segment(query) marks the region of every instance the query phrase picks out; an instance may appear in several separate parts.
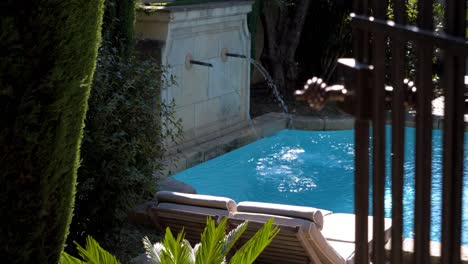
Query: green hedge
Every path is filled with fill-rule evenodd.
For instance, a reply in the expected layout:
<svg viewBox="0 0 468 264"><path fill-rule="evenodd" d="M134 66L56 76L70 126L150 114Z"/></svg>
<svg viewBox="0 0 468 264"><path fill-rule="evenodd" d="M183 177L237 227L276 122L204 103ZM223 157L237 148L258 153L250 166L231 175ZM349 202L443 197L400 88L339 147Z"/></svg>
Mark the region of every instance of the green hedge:
<svg viewBox="0 0 468 264"><path fill-rule="evenodd" d="M1 4L0 29L0 110L2 114L0 128L0 214L2 221L0 232L0 255L5 263L57 263L63 248L71 219L75 193L76 173L78 168L81 138L88 97L95 67L103 10L103 0L38 0L36 1L7 1Z"/></svg>

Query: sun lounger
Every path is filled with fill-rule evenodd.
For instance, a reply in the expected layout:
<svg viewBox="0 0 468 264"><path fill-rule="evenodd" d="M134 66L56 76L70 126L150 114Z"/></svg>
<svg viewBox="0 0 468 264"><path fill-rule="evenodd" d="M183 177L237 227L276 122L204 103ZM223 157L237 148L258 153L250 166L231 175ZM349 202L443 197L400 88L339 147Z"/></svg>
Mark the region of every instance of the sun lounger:
<svg viewBox="0 0 468 264"><path fill-rule="evenodd" d="M264 251L258 258L258 263L328 263L332 264L339 263L354 263L354 253L355 249L354 238L354 215L350 214L332 214L328 211L309 207L295 206L253 202L240 202L237 207L237 212L231 214L229 218L230 228L234 228L243 221L250 221L249 227L245 234L241 239L239 247L246 241L269 219L273 217L276 225L280 227L281 231L274 240ZM387 219L386 222L386 230L387 238L389 238L391 222ZM372 234L371 226L369 233ZM371 216L369 221L372 222Z"/></svg>
<svg viewBox="0 0 468 264"><path fill-rule="evenodd" d="M329 211L308 207L254 202L242 202L237 205L234 201L228 198L215 196L181 193L165 191L160 191L157 195L158 205L149 209L149 213L155 223L163 229L170 226L172 233L177 233L184 229L186 233L186 238L193 244L198 243L206 222L206 218L210 217L218 221L224 217L228 217L228 232L246 220L250 222L248 228L235 246L239 249L269 218L274 218L276 225L280 227L280 231L273 241L257 259L256 263L310 263L343 264L354 263L354 253L355 249L354 236L354 214L333 214ZM386 240L390 237L391 220L385 219ZM369 243L372 243L372 225L369 229ZM369 223L372 224L372 217L369 217Z"/></svg>
<svg viewBox="0 0 468 264"><path fill-rule="evenodd" d="M148 208L149 214L156 226L163 230L167 227L170 227L173 234L179 233L183 228L185 232L186 238L191 244L195 244L199 242L200 236L204 229L207 217L210 217L218 222L223 217L227 217L230 212L236 212L236 203L229 198L214 196L182 193L166 191L159 191L156 196L158 202L157 206Z"/></svg>

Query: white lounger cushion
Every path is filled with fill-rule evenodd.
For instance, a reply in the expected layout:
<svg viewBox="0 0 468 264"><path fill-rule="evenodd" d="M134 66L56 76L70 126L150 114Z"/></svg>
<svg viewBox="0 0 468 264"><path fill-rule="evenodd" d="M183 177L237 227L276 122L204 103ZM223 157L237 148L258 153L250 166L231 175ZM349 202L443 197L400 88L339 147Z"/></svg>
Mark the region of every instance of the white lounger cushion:
<svg viewBox="0 0 468 264"><path fill-rule="evenodd" d="M249 202L240 202L237 206L238 212L244 212L266 214L282 216L300 218L312 221L317 225L320 230L323 228L323 214L321 209L310 207L289 205L269 203L257 202ZM329 214L329 211L323 210L325 214Z"/></svg>
<svg viewBox="0 0 468 264"><path fill-rule="evenodd" d="M203 207L223 209L232 212L237 212L236 204L233 200L229 198L216 196L195 194L191 194L175 192L167 191L160 191L156 194L156 198L159 203L170 203L190 205Z"/></svg>

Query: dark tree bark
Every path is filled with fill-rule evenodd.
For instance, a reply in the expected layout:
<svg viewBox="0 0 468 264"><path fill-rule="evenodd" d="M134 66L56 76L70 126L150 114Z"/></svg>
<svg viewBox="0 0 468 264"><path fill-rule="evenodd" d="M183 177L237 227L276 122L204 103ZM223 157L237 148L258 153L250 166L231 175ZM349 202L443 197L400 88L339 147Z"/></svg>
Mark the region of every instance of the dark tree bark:
<svg viewBox="0 0 468 264"><path fill-rule="evenodd" d="M296 61L296 51L300 41L304 24L311 1L307 0L297 0L293 1L286 1L280 4L275 1L264 1L263 6L262 21L265 34L265 50L262 59L283 95L287 98L292 98L294 92L297 88L296 83L298 75L298 65Z"/></svg>

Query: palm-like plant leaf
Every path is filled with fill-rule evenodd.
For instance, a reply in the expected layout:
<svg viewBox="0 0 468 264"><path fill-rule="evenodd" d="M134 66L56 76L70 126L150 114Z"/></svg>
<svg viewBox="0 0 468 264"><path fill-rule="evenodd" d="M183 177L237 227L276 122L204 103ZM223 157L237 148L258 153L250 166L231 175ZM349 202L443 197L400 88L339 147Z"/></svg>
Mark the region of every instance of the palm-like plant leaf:
<svg viewBox="0 0 468 264"><path fill-rule="evenodd" d="M276 235L277 235L279 231L279 227L273 226L273 219L271 219L265 223L259 231L246 243L238 250L230 260L229 264L249 264L253 262L260 254L271 242Z"/></svg>
<svg viewBox="0 0 468 264"><path fill-rule="evenodd" d="M143 239L143 243L146 255L148 260L155 264L161 264L161 260L160 258L162 251L164 248L164 246L160 243L152 244L148 237L144 237Z"/></svg>
<svg viewBox="0 0 468 264"><path fill-rule="evenodd" d="M185 264L190 263L191 257L190 252L194 250L190 247L186 247L188 243L185 242L183 229L177 236L175 239L169 228L167 228L164 239L162 243L162 247L161 251L160 258L161 263L168 264Z"/></svg>
<svg viewBox="0 0 468 264"><path fill-rule="evenodd" d="M202 234L201 239L200 245L196 253L196 264L217 264L222 263L225 257L223 253L224 239L227 222L226 218L221 221L217 227L215 221L208 217L207 220L207 224Z"/></svg>
<svg viewBox="0 0 468 264"><path fill-rule="evenodd" d="M230 251L232 247L241 236L247 228L248 224L248 222L246 221L239 225L234 229L229 232L225 237L223 243L222 255L227 255L229 251Z"/></svg>
<svg viewBox="0 0 468 264"><path fill-rule="evenodd" d="M226 256L247 228L248 222L244 222L238 226L227 235L225 233L227 222L227 218L223 219L218 225L211 218L207 218L207 223L205 228L201 237L201 242L192 248L188 241L184 239L184 231L182 230L175 239L168 227L163 242L153 245L146 237L143 241L147 256L151 263L158 264L226 264ZM273 225L273 219L270 219L232 258L228 263L243 264L250 264L257 258L266 246L270 244L273 239L279 231L279 228Z"/></svg>
<svg viewBox="0 0 468 264"><path fill-rule="evenodd" d="M188 252L188 264L195 264L196 260L195 252L196 252L195 250L199 248L193 249L188 240L184 239L182 243L187 248Z"/></svg>
<svg viewBox="0 0 468 264"><path fill-rule="evenodd" d="M83 262L79 259L72 256L65 252L62 252L60 262L60 264L82 264Z"/></svg>
<svg viewBox="0 0 468 264"><path fill-rule="evenodd" d="M75 242L80 255L86 263L93 264L122 264L117 259L117 258L101 247L97 241L90 236L86 237L86 244L85 248L81 247L78 243Z"/></svg>

